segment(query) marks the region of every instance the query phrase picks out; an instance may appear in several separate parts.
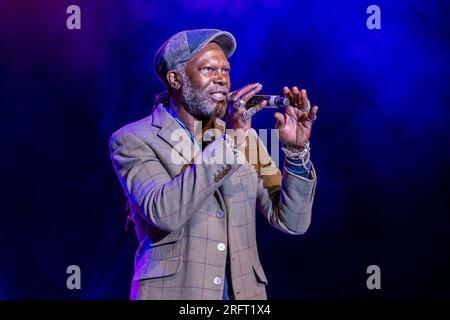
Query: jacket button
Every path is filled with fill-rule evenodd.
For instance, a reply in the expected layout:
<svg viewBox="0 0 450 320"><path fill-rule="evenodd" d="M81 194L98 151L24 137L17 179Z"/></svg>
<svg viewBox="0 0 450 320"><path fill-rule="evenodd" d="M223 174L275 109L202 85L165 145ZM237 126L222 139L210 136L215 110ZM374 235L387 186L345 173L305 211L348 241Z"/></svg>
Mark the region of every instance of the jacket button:
<svg viewBox="0 0 450 320"><path fill-rule="evenodd" d="M224 216L224 212L223 211L219 209L220 210L216 211L216 215L218 218L222 218Z"/></svg>
<svg viewBox="0 0 450 320"><path fill-rule="evenodd" d="M218 250L220 251L224 251L226 247L227 246L223 243L219 243L217 246Z"/></svg>
<svg viewBox="0 0 450 320"><path fill-rule="evenodd" d="M213 281L215 285L220 285L222 282L221 278L219 277L215 277Z"/></svg>

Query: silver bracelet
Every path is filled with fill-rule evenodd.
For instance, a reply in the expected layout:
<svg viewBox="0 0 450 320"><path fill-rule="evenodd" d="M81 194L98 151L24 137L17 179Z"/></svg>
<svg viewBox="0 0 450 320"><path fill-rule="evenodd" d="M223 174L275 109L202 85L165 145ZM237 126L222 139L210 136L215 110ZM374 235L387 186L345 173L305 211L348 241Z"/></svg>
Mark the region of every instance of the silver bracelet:
<svg viewBox="0 0 450 320"><path fill-rule="evenodd" d="M302 151L296 152L289 150L289 146L288 146L283 143L281 148L284 152L286 157L292 160L301 160L302 162L303 163L297 165L299 166L303 166L309 162L310 160L310 149L309 142L308 140Z"/></svg>
<svg viewBox="0 0 450 320"><path fill-rule="evenodd" d="M238 148L236 144L235 143L232 138L225 133L224 133L221 138L223 142L233 153L235 158L239 157L238 156Z"/></svg>

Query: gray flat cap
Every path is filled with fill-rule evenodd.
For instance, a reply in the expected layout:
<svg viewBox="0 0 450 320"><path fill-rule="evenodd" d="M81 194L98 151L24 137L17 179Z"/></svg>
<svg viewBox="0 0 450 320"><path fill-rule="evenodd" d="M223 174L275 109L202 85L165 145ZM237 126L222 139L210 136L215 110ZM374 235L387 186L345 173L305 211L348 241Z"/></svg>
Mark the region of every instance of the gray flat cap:
<svg viewBox="0 0 450 320"><path fill-rule="evenodd" d="M215 42L219 44L227 57L230 57L234 52L236 48L236 41L233 35L228 32L215 29L198 29L194 30L188 30L182 31L174 35L159 48L154 59L154 69L159 78L166 84L166 79L165 79L167 72L175 67L179 63L184 62L189 60L210 42Z"/></svg>

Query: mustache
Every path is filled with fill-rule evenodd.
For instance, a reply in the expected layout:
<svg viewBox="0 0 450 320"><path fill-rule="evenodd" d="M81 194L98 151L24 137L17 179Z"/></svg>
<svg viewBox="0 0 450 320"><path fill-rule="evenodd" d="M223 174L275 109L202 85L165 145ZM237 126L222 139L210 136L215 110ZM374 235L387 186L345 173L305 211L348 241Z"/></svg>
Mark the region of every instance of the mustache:
<svg viewBox="0 0 450 320"><path fill-rule="evenodd" d="M208 87L203 91L207 93L218 92L222 92L226 94L227 95L229 94L229 90L224 86L212 85Z"/></svg>

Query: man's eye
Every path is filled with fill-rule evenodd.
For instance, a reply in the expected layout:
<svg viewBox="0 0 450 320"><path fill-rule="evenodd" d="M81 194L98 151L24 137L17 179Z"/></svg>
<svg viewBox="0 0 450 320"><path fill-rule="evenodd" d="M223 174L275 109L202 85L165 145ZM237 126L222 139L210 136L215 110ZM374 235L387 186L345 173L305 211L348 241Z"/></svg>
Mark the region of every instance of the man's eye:
<svg viewBox="0 0 450 320"><path fill-rule="evenodd" d="M230 72L230 68L225 68L222 70L226 73L229 73Z"/></svg>
<svg viewBox="0 0 450 320"><path fill-rule="evenodd" d="M213 68L209 67L205 67L202 69L208 72L214 71L213 70Z"/></svg>

